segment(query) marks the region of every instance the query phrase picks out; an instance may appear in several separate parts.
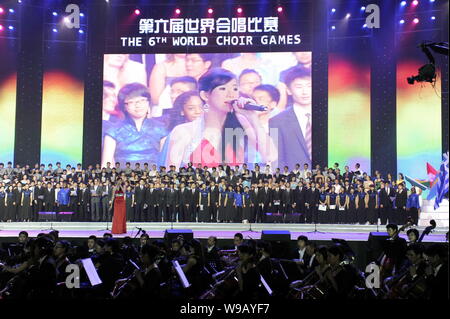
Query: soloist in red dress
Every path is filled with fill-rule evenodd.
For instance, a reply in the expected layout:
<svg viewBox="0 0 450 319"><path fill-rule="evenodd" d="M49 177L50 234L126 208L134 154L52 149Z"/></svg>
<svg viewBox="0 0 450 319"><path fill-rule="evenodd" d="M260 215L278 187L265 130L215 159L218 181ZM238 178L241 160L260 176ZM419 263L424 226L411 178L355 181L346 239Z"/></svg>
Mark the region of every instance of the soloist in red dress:
<svg viewBox="0 0 450 319"><path fill-rule="evenodd" d="M121 189L115 192L114 206L114 210L112 224L112 234L122 234L127 232L126 227L126 206L125 201L124 194Z"/></svg>

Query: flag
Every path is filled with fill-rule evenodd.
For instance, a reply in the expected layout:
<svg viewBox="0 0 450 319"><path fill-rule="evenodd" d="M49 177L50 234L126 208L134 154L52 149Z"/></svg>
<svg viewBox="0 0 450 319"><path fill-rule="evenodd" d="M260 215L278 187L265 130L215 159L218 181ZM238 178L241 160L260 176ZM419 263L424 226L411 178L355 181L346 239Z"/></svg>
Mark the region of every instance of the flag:
<svg viewBox="0 0 450 319"><path fill-rule="evenodd" d="M445 196L448 193L449 189L449 154L448 152L443 154L443 162L441 163L439 175L437 177L437 183L436 185L437 189L437 195L435 200L434 209L437 209Z"/></svg>
<svg viewBox="0 0 450 319"><path fill-rule="evenodd" d="M414 179L406 175L405 176L405 180L409 182L412 186L417 187L424 191L425 190L429 187L430 184L429 181L425 180Z"/></svg>
<svg viewBox="0 0 450 319"><path fill-rule="evenodd" d="M437 178L438 172L432 165L427 162L427 172L429 183L430 183L429 188L433 188L436 184L437 182Z"/></svg>

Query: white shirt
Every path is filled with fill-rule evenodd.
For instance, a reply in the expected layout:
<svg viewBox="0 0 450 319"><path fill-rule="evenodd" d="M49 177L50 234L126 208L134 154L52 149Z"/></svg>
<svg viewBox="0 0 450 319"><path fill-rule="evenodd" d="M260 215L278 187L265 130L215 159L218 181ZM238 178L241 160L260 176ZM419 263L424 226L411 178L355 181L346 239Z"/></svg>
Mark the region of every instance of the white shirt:
<svg viewBox="0 0 450 319"><path fill-rule="evenodd" d="M315 254L313 254L310 259L308 267L311 268L315 258Z"/></svg>
<svg viewBox="0 0 450 319"><path fill-rule="evenodd" d="M306 248L305 248L301 250L299 248L298 252L299 254L299 259L303 260L305 252L306 252Z"/></svg>
<svg viewBox="0 0 450 319"><path fill-rule="evenodd" d="M308 120L306 114L310 113L310 123L312 126L311 109L311 105L308 107L301 106L297 104L294 104L293 108L295 113L303 135L306 139L305 133L306 135L306 127Z"/></svg>
<svg viewBox="0 0 450 319"><path fill-rule="evenodd" d="M441 264L437 266L434 271L434 276L436 277L439 271L443 264Z"/></svg>

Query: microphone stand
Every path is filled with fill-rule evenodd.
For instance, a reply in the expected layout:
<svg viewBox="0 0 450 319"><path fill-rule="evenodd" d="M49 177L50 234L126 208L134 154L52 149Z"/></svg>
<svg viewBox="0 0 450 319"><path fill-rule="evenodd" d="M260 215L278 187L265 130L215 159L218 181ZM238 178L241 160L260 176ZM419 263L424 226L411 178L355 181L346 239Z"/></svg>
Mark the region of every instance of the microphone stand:
<svg viewBox="0 0 450 319"><path fill-rule="evenodd" d="M317 216L313 216L314 222L314 230L306 233L318 233L325 234L325 232L318 231L317 228ZM312 208L308 207L308 211L309 210ZM318 215L318 212L317 213Z"/></svg>

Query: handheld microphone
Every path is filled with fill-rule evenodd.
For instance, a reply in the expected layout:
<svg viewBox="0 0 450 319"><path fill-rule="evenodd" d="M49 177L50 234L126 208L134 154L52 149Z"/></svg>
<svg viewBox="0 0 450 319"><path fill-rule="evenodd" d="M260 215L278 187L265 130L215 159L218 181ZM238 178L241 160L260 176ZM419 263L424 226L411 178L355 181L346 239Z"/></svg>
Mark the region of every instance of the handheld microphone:
<svg viewBox="0 0 450 319"><path fill-rule="evenodd" d="M260 111L266 111L269 109L265 106L252 103L245 103L243 109L247 110ZM236 105L237 100L236 100L234 101L233 102L233 106Z"/></svg>

